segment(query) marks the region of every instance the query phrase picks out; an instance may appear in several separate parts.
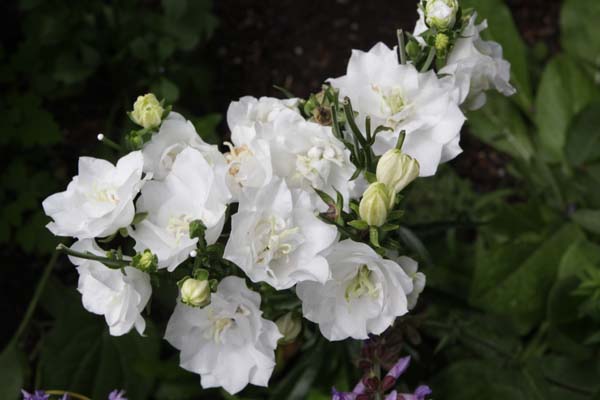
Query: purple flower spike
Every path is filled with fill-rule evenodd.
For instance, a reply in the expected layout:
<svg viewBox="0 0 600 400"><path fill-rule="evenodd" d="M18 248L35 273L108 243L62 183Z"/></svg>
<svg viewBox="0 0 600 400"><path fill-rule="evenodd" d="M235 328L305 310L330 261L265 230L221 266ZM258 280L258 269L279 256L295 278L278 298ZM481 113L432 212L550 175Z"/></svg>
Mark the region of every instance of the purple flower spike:
<svg viewBox="0 0 600 400"><path fill-rule="evenodd" d="M22 390L23 400L48 400L50 396L43 391L39 390L34 391L32 394L29 393L24 390Z"/></svg>
<svg viewBox="0 0 600 400"><path fill-rule="evenodd" d="M411 359L410 355L406 357L400 358L396 364L389 370L386 376L396 379L403 374L410 364Z"/></svg>
<svg viewBox="0 0 600 400"><path fill-rule="evenodd" d="M108 400L126 400L128 399L124 397L125 395L125 391L123 390L119 391L117 390L113 390L109 395L109 396Z"/></svg>

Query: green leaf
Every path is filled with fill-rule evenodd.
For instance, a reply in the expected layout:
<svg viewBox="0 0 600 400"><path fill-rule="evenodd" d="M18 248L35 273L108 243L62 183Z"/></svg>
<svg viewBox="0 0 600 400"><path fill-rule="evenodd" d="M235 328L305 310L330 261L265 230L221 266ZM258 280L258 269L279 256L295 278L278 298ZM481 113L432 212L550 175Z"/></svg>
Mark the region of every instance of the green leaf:
<svg viewBox="0 0 600 400"><path fill-rule="evenodd" d="M23 388L23 373L21 361L23 354L17 347L16 342L11 342L2 352L0 355L0 398L8 400L13 400L19 398L21 388Z"/></svg>
<svg viewBox="0 0 600 400"><path fill-rule="evenodd" d="M532 104L532 93L528 66L527 49L518 31L509 9L503 0L464 0L461 2L463 7L473 7L478 13L480 19L487 19L489 28L481 34L487 40L493 40L501 44L503 48L504 57L511 63L511 80L517 90L517 94L514 96L516 101L524 112L530 112Z"/></svg>
<svg viewBox="0 0 600 400"><path fill-rule="evenodd" d="M564 148L566 144L568 128L574 116L580 112L590 101L593 95L594 85L577 63L565 55L560 55L551 60L543 72L536 99L536 106L535 121L539 131L539 139L542 146L547 150L551 160L556 161L562 160L564 156Z"/></svg>
<svg viewBox="0 0 600 400"><path fill-rule="evenodd" d="M581 272L586 269L600 264L600 246L587 240L583 239L574 242L565 253L561 260L558 273L558 279L563 279L573 275L577 275Z"/></svg>
<svg viewBox="0 0 600 400"><path fill-rule="evenodd" d="M160 337L149 324L146 329L146 336L142 337L135 331L119 337L110 336L103 318L89 313L83 309L79 295L54 281L50 281L44 294L42 302L56 318L53 329L43 338L38 369L40 387L68 389L88 396L95 399L107 398L109 392L117 388L126 390L130 400L147 399L153 387L154 378L144 373L146 365L155 363L158 359Z"/></svg>
<svg viewBox="0 0 600 400"><path fill-rule="evenodd" d="M600 52L600 26L597 21L600 21L600 3L594 0L565 0L561 12L560 26L561 28L561 42L562 46L566 51L579 58L597 67L599 62L598 55Z"/></svg>
<svg viewBox="0 0 600 400"><path fill-rule="evenodd" d="M206 141L213 144L220 144L221 139L217 132L217 128L222 119L222 115L218 113L212 113L199 118L193 118L192 122L201 138Z"/></svg>
<svg viewBox="0 0 600 400"><path fill-rule="evenodd" d="M553 285L559 266L559 260L573 242L583 238L583 233L575 224L566 224L547 239L543 241L538 245L531 247L530 254L517 264L513 258L499 259L499 265L487 263L485 255L478 261L475 274L485 274L484 270L491 268L501 268L502 274L494 277L493 284L480 294L476 292L471 300L472 304L501 315L505 315L513 321L521 333L527 333L544 318L546 307L547 295Z"/></svg>
<svg viewBox="0 0 600 400"><path fill-rule="evenodd" d="M355 220L348 222L348 226L349 225L354 228L360 230L366 230L370 227L369 226L366 221L360 220Z"/></svg>
<svg viewBox="0 0 600 400"><path fill-rule="evenodd" d="M528 128L517 107L507 98L497 93L490 93L485 107L480 110L475 111L468 114L468 123L470 128L470 132L486 143L500 151L507 153L514 157L521 158L528 161L534 153L534 149L528 134Z"/></svg>
<svg viewBox="0 0 600 400"><path fill-rule="evenodd" d="M580 209L574 212L571 216L571 219L583 228L593 233L600 234L600 210Z"/></svg>
<svg viewBox="0 0 600 400"><path fill-rule="evenodd" d="M575 117L568 131L566 146L566 152L567 160L574 166L579 166L600 160L600 103L595 102L587 107Z"/></svg>

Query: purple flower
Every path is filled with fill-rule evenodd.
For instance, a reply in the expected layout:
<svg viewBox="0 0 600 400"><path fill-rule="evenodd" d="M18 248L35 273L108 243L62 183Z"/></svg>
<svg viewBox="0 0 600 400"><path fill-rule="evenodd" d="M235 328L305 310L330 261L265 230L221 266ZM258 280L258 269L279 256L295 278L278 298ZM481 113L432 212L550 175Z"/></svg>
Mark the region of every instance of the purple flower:
<svg viewBox="0 0 600 400"><path fill-rule="evenodd" d="M390 399L393 400L425 400L426 396L430 395L432 393L431 389L427 386L426 385L422 385L417 388L413 394L400 394L395 398ZM388 400L387 397L386 400Z"/></svg>
<svg viewBox="0 0 600 400"><path fill-rule="evenodd" d="M43 391L39 390L34 391L32 394L29 393L24 390L22 390L23 400L48 400L50 396Z"/></svg>
<svg viewBox="0 0 600 400"><path fill-rule="evenodd" d="M123 390L117 391L119 390L113 390L109 395L109 396L108 400L126 400L128 399L124 397L125 395L125 391Z"/></svg>
<svg viewBox="0 0 600 400"><path fill-rule="evenodd" d="M332 390L332 400L355 400L357 395L355 393L343 392L337 391L334 387Z"/></svg>
<svg viewBox="0 0 600 400"><path fill-rule="evenodd" d="M411 358L412 357L408 356L399 359L394 366L390 369L386 375L387 376L394 378L395 380L399 378L406 370L410 364Z"/></svg>

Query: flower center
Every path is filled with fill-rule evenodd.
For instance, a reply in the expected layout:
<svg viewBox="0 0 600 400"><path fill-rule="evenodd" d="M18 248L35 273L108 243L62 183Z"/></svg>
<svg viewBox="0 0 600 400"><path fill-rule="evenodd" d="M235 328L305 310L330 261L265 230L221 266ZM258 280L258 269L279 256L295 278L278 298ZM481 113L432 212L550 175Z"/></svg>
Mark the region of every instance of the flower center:
<svg viewBox="0 0 600 400"><path fill-rule="evenodd" d="M296 156L296 169L299 177L307 179L314 187L322 187L330 172L332 164L342 166L344 162L343 153L332 144L327 142L314 144L305 154Z"/></svg>
<svg viewBox="0 0 600 400"><path fill-rule="evenodd" d="M345 294L345 298L348 303L353 299L359 299L366 295L376 299L379 294L379 290L372 281L372 272L366 265L362 265L355 276L346 287Z"/></svg>
<svg viewBox="0 0 600 400"><path fill-rule="evenodd" d="M402 89L398 86L382 88L380 86L373 84L371 89L381 97L381 111L383 114L388 116L386 123L394 128L401 122L404 117L396 115L406 110L408 105L403 95Z"/></svg>
<svg viewBox="0 0 600 400"><path fill-rule="evenodd" d="M101 186L96 183L93 186L91 195L90 193L89 197L96 201L106 203L118 204L119 200L116 188L109 186Z"/></svg>
<svg viewBox="0 0 600 400"><path fill-rule="evenodd" d="M225 145L229 147L230 151L224 155L229 166L228 172L231 176L235 177L239 173L240 167L246 158L254 156L254 154L249 148L246 144L238 147L234 147L232 143L226 142Z"/></svg>
<svg viewBox="0 0 600 400"><path fill-rule="evenodd" d="M256 226L255 231L256 238L255 263L266 265L272 261L288 255L295 250L301 240L298 227L289 228L283 219L272 215L270 218L261 220Z"/></svg>
<svg viewBox="0 0 600 400"><path fill-rule="evenodd" d="M178 243L182 237L189 235L189 226L192 221L193 220L191 216L184 214L176 215L170 217L168 221L167 227L167 231L175 237Z"/></svg>

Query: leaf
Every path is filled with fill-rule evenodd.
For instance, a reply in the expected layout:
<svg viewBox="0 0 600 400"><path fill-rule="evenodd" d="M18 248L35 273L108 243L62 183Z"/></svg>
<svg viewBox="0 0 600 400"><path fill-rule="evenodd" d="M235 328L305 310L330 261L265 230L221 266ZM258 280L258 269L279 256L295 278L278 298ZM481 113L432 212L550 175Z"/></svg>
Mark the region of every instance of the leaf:
<svg viewBox="0 0 600 400"><path fill-rule="evenodd" d="M538 245L532 246L530 255L515 265L515 260L508 258L504 261L499 260L501 267L485 262L485 256L480 259L476 266L476 274L485 273L477 270L493 268L502 268L502 275L495 276L494 284L481 293L474 293L471 303L484 309L504 315L513 320L520 333L526 333L544 318L546 307L547 295L553 285L559 266L559 260L573 242L583 238L583 234L579 228L572 224L566 224L547 239L543 241Z"/></svg>
<svg viewBox="0 0 600 400"><path fill-rule="evenodd" d="M600 264L600 246L587 240L583 239L583 240L576 241L571 245L562 258L560 264L558 274L558 279L563 279L569 276L576 275L586 269Z"/></svg>
<svg viewBox="0 0 600 400"><path fill-rule="evenodd" d="M487 19L490 27L481 34L485 39L496 41L502 45L504 57L511 63L511 80L517 90L517 94L514 96L516 101L524 112L530 112L532 104L532 92L529 71L526 45L521 38L510 11L503 0L465 0L461 2L463 7L472 7L478 12L480 19Z"/></svg>
<svg viewBox="0 0 600 400"><path fill-rule="evenodd" d="M431 381L431 385L434 396L449 400L479 399L484 398L488 400L531 400L520 386L522 378L519 373L512 368L506 368L497 364L496 360L489 362L474 360L463 360L452 364L444 370Z"/></svg>
<svg viewBox="0 0 600 400"><path fill-rule="evenodd" d="M528 134L528 128L518 109L513 104L508 98L496 93L490 93L485 107L480 110L468 114L468 123L470 128L470 132L486 143L498 150L507 153L514 157L521 158L528 161L534 153L533 146Z"/></svg>
<svg viewBox="0 0 600 400"><path fill-rule="evenodd" d="M129 400L147 399L153 387L153 377L146 376L144 365L158 361L160 339L150 324L146 329L147 337L142 337L135 331L120 337L110 337L103 318L86 312L83 308L79 296L73 291L66 288L52 280L45 291L42 304L48 303L56 319L52 330L44 337L38 369L40 387L49 387L67 389L84 394L92 398L107 398L109 392L115 389L126 389Z"/></svg>
<svg viewBox="0 0 600 400"><path fill-rule="evenodd" d="M564 55L559 55L550 61L543 72L536 99L536 112L534 118L539 131L539 139L542 146L547 150L552 161L561 161L564 156L564 148L566 143L568 128L574 116L578 114L591 100L594 90L593 82L587 77L582 69L570 58Z"/></svg>
<svg viewBox="0 0 600 400"><path fill-rule="evenodd" d="M600 25L597 24L600 19L600 3L594 0L566 0L563 4L560 21L561 33L561 43L563 48L568 52L575 56L588 62L594 66L598 66L598 55L600 52Z"/></svg>
<svg viewBox="0 0 600 400"><path fill-rule="evenodd" d="M222 120L222 115L218 113L211 113L203 116L199 118L193 118L192 122L201 138L206 141L213 144L220 144L221 139L217 132L217 128Z"/></svg>
<svg viewBox="0 0 600 400"><path fill-rule="evenodd" d="M16 342L11 342L2 352L0 355L0 398L8 400L19 399L20 391L23 387L23 373L21 361L23 354L17 347Z"/></svg>
<svg viewBox="0 0 600 400"><path fill-rule="evenodd" d="M177 101L179 97L179 89L176 84L172 81L166 78L162 77L158 83L158 84L154 85L152 89L153 92L156 93L159 98L164 98L167 103L171 104Z"/></svg>
<svg viewBox="0 0 600 400"><path fill-rule="evenodd" d="M579 166L600 160L600 103L596 102L588 106L580 113L575 117L568 131L566 146L566 152L567 160L574 166Z"/></svg>
<svg viewBox="0 0 600 400"><path fill-rule="evenodd" d="M583 228L593 233L600 234L600 210L578 209L571 215L571 219Z"/></svg>

